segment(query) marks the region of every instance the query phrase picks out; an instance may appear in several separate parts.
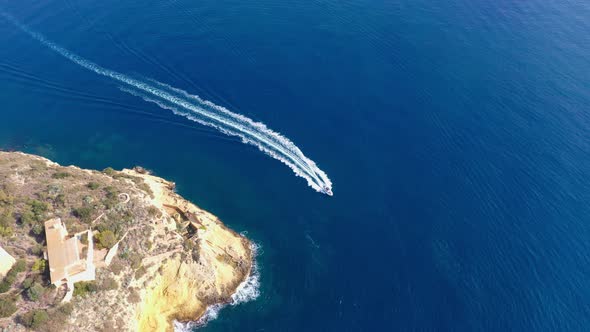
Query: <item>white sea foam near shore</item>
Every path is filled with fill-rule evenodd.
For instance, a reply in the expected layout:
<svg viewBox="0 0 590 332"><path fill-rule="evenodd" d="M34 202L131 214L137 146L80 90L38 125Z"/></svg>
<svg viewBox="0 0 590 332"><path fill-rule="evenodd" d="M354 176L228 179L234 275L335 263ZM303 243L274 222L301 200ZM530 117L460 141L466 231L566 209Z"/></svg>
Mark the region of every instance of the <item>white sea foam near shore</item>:
<svg viewBox="0 0 590 332"><path fill-rule="evenodd" d="M252 241L251 246L253 261L252 269L251 269L250 274L237 288L235 293L231 297L230 302L226 304L216 304L208 307L202 317L195 321L184 323L176 321L173 322L175 332L190 332L197 328L205 326L211 321L216 319L222 309L228 305L233 306L252 301L258 298L260 294L260 274L258 265L256 262L256 258L260 253L260 246Z"/></svg>

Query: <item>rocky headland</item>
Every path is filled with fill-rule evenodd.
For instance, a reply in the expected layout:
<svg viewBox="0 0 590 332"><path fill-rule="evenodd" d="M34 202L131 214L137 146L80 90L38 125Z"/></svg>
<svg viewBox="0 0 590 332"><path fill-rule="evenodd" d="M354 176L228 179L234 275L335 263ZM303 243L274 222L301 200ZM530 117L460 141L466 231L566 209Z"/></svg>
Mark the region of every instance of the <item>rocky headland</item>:
<svg viewBox="0 0 590 332"><path fill-rule="evenodd" d="M209 306L230 302L235 292L249 277L253 268L253 247L248 239L224 226L218 218L175 193L173 183L152 175L140 167L118 171L108 168L102 171L86 170L74 166L64 167L41 157L17 152L0 152L0 245L8 255L0 255L0 328L11 331L27 330L50 331L173 331L174 322L197 321ZM67 237L78 241L76 255L89 257L87 264L96 270L94 280L75 282L72 288L51 279L58 263L52 262L47 252L47 220L61 220L68 233Z"/></svg>

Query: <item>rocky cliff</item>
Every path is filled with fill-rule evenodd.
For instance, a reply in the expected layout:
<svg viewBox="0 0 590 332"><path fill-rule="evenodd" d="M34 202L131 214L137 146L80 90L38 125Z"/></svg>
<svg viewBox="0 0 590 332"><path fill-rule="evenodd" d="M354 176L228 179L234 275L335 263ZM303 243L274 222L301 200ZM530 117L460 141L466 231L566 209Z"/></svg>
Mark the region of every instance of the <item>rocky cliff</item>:
<svg viewBox="0 0 590 332"><path fill-rule="evenodd" d="M0 326L12 330L31 329L49 331L173 331L173 321L194 321L203 315L208 306L230 301L232 295L251 273L253 257L251 243L243 236L227 228L213 215L199 208L174 192L174 184L149 174L141 168L119 171L108 168L103 171L84 170L73 166L63 167L41 157L19 153L0 152L0 245L25 268L12 272L14 278L2 281L9 286L0 296ZM62 301L67 289L51 286L48 270L52 264L44 259L45 238L42 223L49 218L61 218L71 235L89 229L93 231L96 244L94 256L97 269L95 281L76 283L72 300L69 304Z"/></svg>

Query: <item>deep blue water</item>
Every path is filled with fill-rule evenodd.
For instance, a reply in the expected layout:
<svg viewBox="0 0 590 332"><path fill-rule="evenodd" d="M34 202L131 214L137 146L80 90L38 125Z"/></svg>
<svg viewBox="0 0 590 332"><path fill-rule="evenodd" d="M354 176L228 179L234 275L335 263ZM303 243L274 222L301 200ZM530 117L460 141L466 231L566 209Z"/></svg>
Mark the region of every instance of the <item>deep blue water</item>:
<svg viewBox="0 0 590 332"><path fill-rule="evenodd" d="M328 0L310 1L257 0L145 1L84 0L0 1L0 8L60 45L107 68L138 77L149 77L182 89L264 123L290 138L329 175L334 184L334 198L316 193L286 167L248 145L120 91L117 84L80 67L44 47L4 19L0 19L0 147L41 154L60 163L92 168L144 166L177 183L179 192L260 244L261 295L257 300L227 309L200 331L588 331L590 325L590 5L583 1L423 1Z"/></svg>

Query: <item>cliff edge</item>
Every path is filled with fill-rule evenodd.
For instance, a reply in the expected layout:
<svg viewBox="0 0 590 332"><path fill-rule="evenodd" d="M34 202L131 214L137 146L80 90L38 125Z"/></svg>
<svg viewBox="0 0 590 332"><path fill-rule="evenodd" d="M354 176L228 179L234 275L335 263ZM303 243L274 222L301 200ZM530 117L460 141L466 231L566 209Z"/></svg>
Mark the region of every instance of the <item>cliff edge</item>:
<svg viewBox="0 0 590 332"><path fill-rule="evenodd" d="M140 167L118 171L108 168L103 171L84 170L73 166L63 167L44 158L17 152L0 152L0 246L7 254L0 256L0 264L6 272L0 271L0 328L16 331L29 329L43 331L173 331L173 322L196 321L204 314L208 306L230 302L232 296L252 272L253 262L252 245L249 240L224 226L218 218L176 194L173 183L152 175Z"/></svg>

